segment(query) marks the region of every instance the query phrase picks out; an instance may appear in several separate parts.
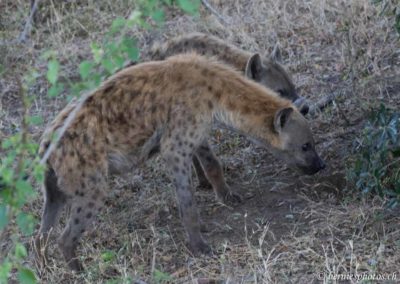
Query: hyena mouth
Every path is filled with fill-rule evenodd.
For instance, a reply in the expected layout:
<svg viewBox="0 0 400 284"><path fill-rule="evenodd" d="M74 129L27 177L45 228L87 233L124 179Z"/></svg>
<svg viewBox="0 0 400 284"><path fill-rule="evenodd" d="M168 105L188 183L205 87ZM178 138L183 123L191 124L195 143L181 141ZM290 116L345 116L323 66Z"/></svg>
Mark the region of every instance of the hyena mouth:
<svg viewBox="0 0 400 284"><path fill-rule="evenodd" d="M318 163L311 166L297 165L301 172L308 175L312 175L317 173L322 170L326 167L324 162L321 159Z"/></svg>

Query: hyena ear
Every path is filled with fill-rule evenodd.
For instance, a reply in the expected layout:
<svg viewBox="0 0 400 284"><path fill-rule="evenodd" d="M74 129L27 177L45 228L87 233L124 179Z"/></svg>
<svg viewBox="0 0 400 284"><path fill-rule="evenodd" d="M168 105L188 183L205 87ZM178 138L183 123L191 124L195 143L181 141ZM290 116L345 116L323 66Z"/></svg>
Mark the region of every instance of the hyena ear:
<svg viewBox="0 0 400 284"><path fill-rule="evenodd" d="M282 62L282 57L280 48L278 43L276 44L275 44L274 48L270 56L270 59L275 62L280 63Z"/></svg>
<svg viewBox="0 0 400 284"><path fill-rule="evenodd" d="M287 107L289 108L283 108L277 111L274 118L274 128L276 132L280 133L285 126L290 116L293 112L293 108Z"/></svg>
<svg viewBox="0 0 400 284"><path fill-rule="evenodd" d="M261 57L258 53L256 53L252 55L247 62L245 72L246 77L255 80L261 77L262 68L262 64Z"/></svg>

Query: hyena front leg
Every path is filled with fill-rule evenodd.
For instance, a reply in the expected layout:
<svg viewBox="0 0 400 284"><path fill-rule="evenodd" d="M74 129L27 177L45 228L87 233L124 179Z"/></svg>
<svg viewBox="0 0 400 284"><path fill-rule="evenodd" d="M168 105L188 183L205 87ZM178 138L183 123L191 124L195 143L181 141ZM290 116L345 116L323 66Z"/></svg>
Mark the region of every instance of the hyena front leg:
<svg viewBox="0 0 400 284"><path fill-rule="evenodd" d="M70 215L65 228L59 240L59 247L63 254L66 261L71 269L77 271L82 271L83 267L77 258L76 251L81 236L94 221L95 217L103 206L104 202L106 183L105 176L99 172L93 172L87 175L87 178L81 180L80 187L74 191L74 195L71 199L71 208Z"/></svg>
<svg viewBox="0 0 400 284"><path fill-rule="evenodd" d="M199 217L191 183L191 167L193 147L191 143L185 143L189 146L181 147L179 151L173 151L175 141L167 140L169 141L163 141L161 147L161 152L166 163L168 164L175 187L179 211L182 222L188 237L188 241L189 247L193 254L197 255L201 253L209 253L211 249L202 238L200 231L200 224Z"/></svg>
<svg viewBox="0 0 400 284"><path fill-rule="evenodd" d="M224 177L222 167L220 163L215 155L212 151L207 141L204 141L196 150L195 155L199 160L203 168L205 174L208 180L211 184L215 192L217 197L221 202L226 203L237 203L241 202L241 197L237 194L232 192L230 188L227 184Z"/></svg>

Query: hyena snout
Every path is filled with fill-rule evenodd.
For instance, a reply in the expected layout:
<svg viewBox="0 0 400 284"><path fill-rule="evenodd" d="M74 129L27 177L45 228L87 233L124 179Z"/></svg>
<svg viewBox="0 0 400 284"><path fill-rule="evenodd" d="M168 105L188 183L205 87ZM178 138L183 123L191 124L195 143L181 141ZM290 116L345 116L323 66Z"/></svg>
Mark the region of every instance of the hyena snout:
<svg viewBox="0 0 400 284"><path fill-rule="evenodd" d="M315 154L311 159L307 159L308 161L307 166L303 166L303 165L298 166L303 173L310 175L316 174L318 172L324 169L326 166L325 162L315 153Z"/></svg>
<svg viewBox="0 0 400 284"><path fill-rule="evenodd" d="M310 108L308 104L307 100L302 97L298 97L293 103L297 108L301 114L305 116L307 114L308 114Z"/></svg>

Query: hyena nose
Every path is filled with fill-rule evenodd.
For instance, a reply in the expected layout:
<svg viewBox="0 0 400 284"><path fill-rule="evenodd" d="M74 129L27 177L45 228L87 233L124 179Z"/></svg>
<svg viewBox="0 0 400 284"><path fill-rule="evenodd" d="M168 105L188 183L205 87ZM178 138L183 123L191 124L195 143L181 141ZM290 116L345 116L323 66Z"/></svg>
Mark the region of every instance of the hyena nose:
<svg viewBox="0 0 400 284"><path fill-rule="evenodd" d="M307 113L308 115L309 110L309 106L307 105L303 105L300 111L301 114L305 116Z"/></svg>
<svg viewBox="0 0 400 284"><path fill-rule="evenodd" d="M298 109L302 115L306 115L309 111L309 107L306 100L304 98L300 97L293 102L293 103Z"/></svg>

